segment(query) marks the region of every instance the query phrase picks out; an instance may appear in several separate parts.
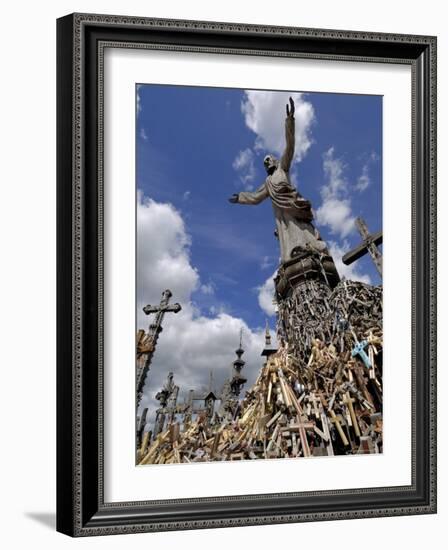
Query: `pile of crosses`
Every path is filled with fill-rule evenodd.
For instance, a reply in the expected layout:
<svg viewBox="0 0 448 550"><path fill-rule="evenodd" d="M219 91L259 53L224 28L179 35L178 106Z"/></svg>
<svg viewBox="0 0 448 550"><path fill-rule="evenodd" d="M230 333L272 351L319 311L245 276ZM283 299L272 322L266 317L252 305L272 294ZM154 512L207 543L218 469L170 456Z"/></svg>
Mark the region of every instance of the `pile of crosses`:
<svg viewBox="0 0 448 550"><path fill-rule="evenodd" d="M255 383L240 403L236 415L215 415L214 419L202 413L192 422L182 423L174 421L152 440L145 433L137 453L138 464L193 462L224 460L259 459L380 453L382 449L382 288L351 281L341 281L333 290L313 280L297 287L291 295L278 303L278 328L279 350L266 354L266 360Z"/></svg>
<svg viewBox="0 0 448 550"><path fill-rule="evenodd" d="M246 379L240 374L245 362L241 360L242 348L237 349L238 360L234 362L234 375L226 390L221 392L221 409L215 414L208 405L192 421L190 402L181 421L173 412L183 412L176 408L162 406L160 412L163 421L154 436L141 430L137 451L137 464L153 464L231 460L366 454L382 453L382 363L383 341L382 318L382 286L375 287L359 282L341 280L330 268L332 263L305 262L300 256L287 264L275 280L278 310L277 329L278 350L272 350L268 344L263 351L266 360L255 383L240 402L239 393ZM381 277L382 271L382 258L376 246L382 242L382 233L369 234L365 222L359 218L355 221L364 242L343 257L342 261L347 265L369 252ZM140 333L139 340L141 356L150 358L141 359L137 387L140 395L153 348L147 353L148 344ZM147 306L149 314L157 310L160 320L165 311L179 311L180 305L168 306L170 292L166 290L160 308ZM164 422L167 411L171 411L168 422ZM158 335L160 323L152 331Z"/></svg>

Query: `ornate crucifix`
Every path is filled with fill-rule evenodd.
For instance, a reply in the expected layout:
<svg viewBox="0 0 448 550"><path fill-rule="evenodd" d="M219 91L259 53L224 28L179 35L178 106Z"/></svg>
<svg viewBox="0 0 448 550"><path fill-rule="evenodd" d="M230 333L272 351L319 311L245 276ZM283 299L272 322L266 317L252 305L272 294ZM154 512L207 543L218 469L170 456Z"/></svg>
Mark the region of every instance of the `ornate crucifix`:
<svg viewBox="0 0 448 550"><path fill-rule="evenodd" d="M156 315L154 321L149 326L148 336L145 340L145 349L142 351L137 348L137 357L139 353L146 353L146 358L143 366L137 368L136 378L137 408L138 408L143 393L143 389L158 339L159 335L162 330L162 323L165 313L171 312L178 313L182 309L179 303L170 305L169 301L172 296L171 291L167 289L162 294L162 298L159 306L146 305L142 310L148 315L155 313Z"/></svg>
<svg viewBox="0 0 448 550"><path fill-rule="evenodd" d="M351 251L343 256L342 260L345 265L349 265L363 256L367 253L369 253L381 277L382 277L382 256L377 247L377 246L381 244L383 239L382 230L373 234L370 234L366 224L362 218L358 217L355 222L359 232L363 240L363 242Z"/></svg>

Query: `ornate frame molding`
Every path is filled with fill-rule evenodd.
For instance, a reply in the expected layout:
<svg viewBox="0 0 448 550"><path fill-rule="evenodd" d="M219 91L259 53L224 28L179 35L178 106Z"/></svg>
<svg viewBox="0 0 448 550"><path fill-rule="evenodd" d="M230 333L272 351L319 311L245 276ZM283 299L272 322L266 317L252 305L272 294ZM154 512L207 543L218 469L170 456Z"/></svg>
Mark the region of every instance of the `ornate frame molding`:
<svg viewBox="0 0 448 550"><path fill-rule="evenodd" d="M58 20L58 405L58 530L73 536L84 536L166 530L188 529L432 513L436 512L436 61L436 37L361 32L85 14L74 14ZM403 63L412 65L412 116L413 132L412 155L412 236L413 240L412 301L414 341L412 363L413 432L412 437L412 486L366 489L137 502L104 503L102 475L103 317L103 60L105 47L124 48L143 48L210 53L293 57L364 62ZM96 419L93 426L82 421L85 416L95 413Z"/></svg>

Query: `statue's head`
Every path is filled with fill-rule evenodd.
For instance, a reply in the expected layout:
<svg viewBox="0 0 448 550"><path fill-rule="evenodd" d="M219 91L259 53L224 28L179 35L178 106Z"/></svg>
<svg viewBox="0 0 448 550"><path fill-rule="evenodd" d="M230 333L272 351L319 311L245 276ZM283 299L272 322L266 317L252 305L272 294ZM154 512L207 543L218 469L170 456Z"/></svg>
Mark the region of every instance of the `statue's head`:
<svg viewBox="0 0 448 550"><path fill-rule="evenodd" d="M268 174L271 174L277 169L278 165L278 160L274 157L271 155L266 155L263 162L266 170Z"/></svg>

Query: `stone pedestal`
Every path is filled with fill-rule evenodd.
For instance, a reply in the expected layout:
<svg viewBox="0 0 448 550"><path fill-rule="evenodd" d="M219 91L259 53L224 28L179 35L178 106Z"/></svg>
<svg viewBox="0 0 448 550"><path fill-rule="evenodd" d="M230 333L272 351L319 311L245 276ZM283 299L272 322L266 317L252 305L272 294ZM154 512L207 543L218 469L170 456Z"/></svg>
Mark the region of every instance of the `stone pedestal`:
<svg viewBox="0 0 448 550"><path fill-rule="evenodd" d="M313 281L321 282L331 289L335 287L340 280L340 278L333 260L331 256L327 254L309 253L294 257L291 261L281 263L275 282L277 300L282 300L291 294L293 288L306 282Z"/></svg>

